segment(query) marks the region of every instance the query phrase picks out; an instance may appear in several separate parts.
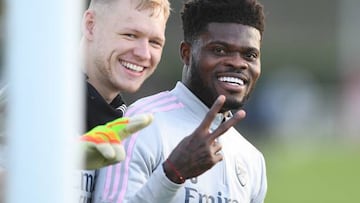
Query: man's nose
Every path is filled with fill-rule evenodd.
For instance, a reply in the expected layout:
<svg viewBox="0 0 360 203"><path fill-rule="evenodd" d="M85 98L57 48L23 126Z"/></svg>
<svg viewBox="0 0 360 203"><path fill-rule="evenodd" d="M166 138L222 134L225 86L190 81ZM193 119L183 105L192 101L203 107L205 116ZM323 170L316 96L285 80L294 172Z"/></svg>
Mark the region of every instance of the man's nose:
<svg viewBox="0 0 360 203"><path fill-rule="evenodd" d="M134 56L135 55L141 59L143 60L148 59L150 59L151 58L150 47L148 40L139 40L139 41L136 46L133 52L134 52Z"/></svg>
<svg viewBox="0 0 360 203"><path fill-rule="evenodd" d="M226 61L226 65L229 66L236 68L245 69L249 68L249 66L248 61L239 53L237 53L235 54Z"/></svg>

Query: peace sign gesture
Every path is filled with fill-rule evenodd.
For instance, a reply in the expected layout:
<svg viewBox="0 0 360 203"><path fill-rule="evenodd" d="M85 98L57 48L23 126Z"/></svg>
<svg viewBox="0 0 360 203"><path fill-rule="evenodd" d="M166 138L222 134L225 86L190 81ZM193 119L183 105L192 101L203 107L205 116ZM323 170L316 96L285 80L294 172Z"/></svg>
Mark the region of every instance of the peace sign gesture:
<svg viewBox="0 0 360 203"><path fill-rule="evenodd" d="M166 176L175 183L183 183L186 179L199 176L200 175L212 167L223 159L223 155L219 152L222 147L216 140L216 139L245 117L245 110L240 110L234 114L232 118L224 122L216 129L212 132L209 130L212 122L221 109L225 101L225 96L220 95L214 103L202 122L192 134L186 137L177 145L163 165Z"/></svg>

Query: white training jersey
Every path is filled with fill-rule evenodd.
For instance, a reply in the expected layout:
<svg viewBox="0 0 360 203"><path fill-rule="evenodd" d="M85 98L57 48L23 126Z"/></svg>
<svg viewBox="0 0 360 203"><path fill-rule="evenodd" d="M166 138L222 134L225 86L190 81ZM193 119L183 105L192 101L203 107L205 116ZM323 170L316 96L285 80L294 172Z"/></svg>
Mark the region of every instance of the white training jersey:
<svg viewBox="0 0 360 203"><path fill-rule="evenodd" d="M183 203L199 203L203 202L220 203L259 203L264 202L267 186L265 162L262 154L233 128L231 128L217 139L222 145L223 160L198 177L186 180L185 184L175 184L168 179L163 171L162 164L181 140L192 133L201 123L209 109L179 81L173 91L167 91L148 97L139 100L130 106L125 116L129 116L147 112L153 112L154 120L150 125L124 141L127 156L125 160L118 164L103 168L99 171L93 196L94 203ZM220 113L212 124L212 129L216 129L224 118Z"/></svg>

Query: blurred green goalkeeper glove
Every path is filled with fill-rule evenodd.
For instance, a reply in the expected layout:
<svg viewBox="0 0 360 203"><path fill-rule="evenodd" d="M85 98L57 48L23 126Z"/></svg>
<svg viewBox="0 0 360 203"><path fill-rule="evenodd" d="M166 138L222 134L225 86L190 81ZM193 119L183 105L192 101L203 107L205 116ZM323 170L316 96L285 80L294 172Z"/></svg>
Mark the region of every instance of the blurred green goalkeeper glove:
<svg viewBox="0 0 360 203"><path fill-rule="evenodd" d="M81 149L83 154L82 156L84 159L84 169L89 170L96 169L119 162L125 159L125 151L121 141L128 137L130 135L142 129L147 126L151 123L153 118L152 114L144 114L131 117L127 117L119 118L113 121L109 122L104 125L97 126L85 134L80 138L81 142Z"/></svg>

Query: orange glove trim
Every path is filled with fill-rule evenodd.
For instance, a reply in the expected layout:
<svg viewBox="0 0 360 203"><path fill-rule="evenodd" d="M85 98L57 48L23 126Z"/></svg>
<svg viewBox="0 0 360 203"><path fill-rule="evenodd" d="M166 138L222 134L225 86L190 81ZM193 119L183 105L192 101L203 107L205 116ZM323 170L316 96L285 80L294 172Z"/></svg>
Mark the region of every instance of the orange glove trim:
<svg viewBox="0 0 360 203"><path fill-rule="evenodd" d="M118 122L112 122L107 125L107 127L112 128L114 126L125 124L128 124L129 123L129 119L125 119L127 120L116 121Z"/></svg>
<svg viewBox="0 0 360 203"><path fill-rule="evenodd" d="M110 142L108 143L112 144L119 144L121 143L121 139L120 141L115 134L115 133L108 132L108 133L101 132L97 132L91 135L87 135L83 136L80 138L82 141L86 141L95 143L97 144Z"/></svg>
<svg viewBox="0 0 360 203"><path fill-rule="evenodd" d="M80 139L81 141L85 141L94 143L96 144L105 143L105 141L99 138L92 137L88 136L84 135L86 136L82 136Z"/></svg>

